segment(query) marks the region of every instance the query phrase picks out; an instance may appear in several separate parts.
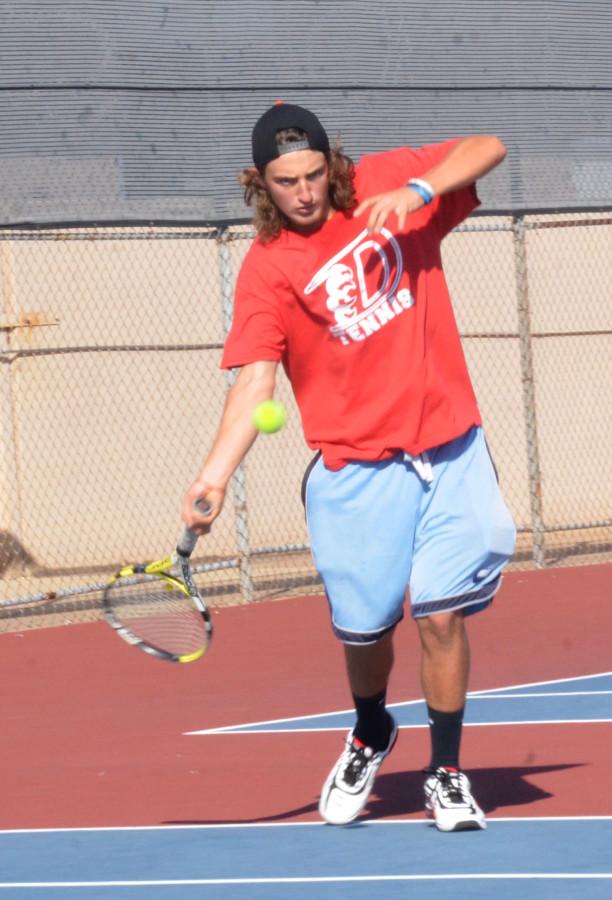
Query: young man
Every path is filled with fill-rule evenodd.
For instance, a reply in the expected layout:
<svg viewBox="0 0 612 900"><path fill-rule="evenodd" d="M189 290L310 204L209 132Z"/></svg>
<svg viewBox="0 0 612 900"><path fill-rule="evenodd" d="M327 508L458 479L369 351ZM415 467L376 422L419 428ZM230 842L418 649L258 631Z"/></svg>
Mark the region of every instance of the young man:
<svg viewBox="0 0 612 900"><path fill-rule="evenodd" d="M459 748L470 661L464 618L490 604L514 547L515 529L497 488L441 267L440 241L478 206L474 182L505 159L505 148L495 136L473 136L415 149L402 148L363 158L357 166L330 144L320 121L309 111L291 104L276 104L257 121L252 137L254 167L242 173L246 201L254 206L258 236L245 259L237 282L233 323L221 365L241 369L227 399L217 437L198 477L183 499L185 523L205 533L221 510L229 479L257 436L250 417L255 406L273 395L277 365L284 365L300 410L306 441L317 452L303 483L311 550L328 595L334 632L343 643L357 721L321 792L320 813L328 823L343 824L355 819L366 804L377 770L396 742L397 727L384 702L393 660L393 630L403 616L407 586L422 648L421 680L428 709L432 749L424 787L426 809L442 831L485 827L485 819L459 766ZM213 510L204 518L193 504L205 497Z"/></svg>

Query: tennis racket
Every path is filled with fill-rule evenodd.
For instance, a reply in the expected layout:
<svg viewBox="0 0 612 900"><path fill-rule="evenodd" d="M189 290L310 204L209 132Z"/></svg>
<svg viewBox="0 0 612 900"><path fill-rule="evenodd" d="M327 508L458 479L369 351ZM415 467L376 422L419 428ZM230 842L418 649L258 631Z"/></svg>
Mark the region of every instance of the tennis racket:
<svg viewBox="0 0 612 900"><path fill-rule="evenodd" d="M157 658L171 662L188 663L200 659L208 648L213 634L212 620L208 607L194 581L189 561L198 539L196 532L187 527L180 538L174 553L164 558L145 564L128 565L120 569L110 580L103 593L103 612L107 621L126 642ZM200 511L206 516L211 510L210 506L200 504Z"/></svg>

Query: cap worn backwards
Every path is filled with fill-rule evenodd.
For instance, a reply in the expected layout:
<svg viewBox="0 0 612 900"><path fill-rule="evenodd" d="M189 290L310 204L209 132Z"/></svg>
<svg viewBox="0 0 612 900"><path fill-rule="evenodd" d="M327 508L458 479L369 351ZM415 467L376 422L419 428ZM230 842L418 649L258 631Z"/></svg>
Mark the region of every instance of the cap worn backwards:
<svg viewBox="0 0 612 900"><path fill-rule="evenodd" d="M261 169L269 162L286 153L307 149L328 153L330 149L327 133L315 115L303 107L292 104L286 104L280 101L265 112L255 124L252 134L252 152L254 165ZM278 131L289 128L299 128L306 134L304 140L278 145L276 139Z"/></svg>

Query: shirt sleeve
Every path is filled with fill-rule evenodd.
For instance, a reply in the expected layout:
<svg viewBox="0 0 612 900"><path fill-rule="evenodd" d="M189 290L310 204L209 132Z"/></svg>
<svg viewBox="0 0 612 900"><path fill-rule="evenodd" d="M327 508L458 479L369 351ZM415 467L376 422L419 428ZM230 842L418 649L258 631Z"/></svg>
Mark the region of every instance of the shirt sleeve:
<svg viewBox="0 0 612 900"><path fill-rule="evenodd" d="M254 246L245 259L238 276L235 292L232 325L225 344L221 364L222 368L229 369L260 361L280 361L284 353L286 344L286 329L284 323L283 307L291 298L288 286L280 274L271 266L267 266L258 259L257 251Z"/></svg>
<svg viewBox="0 0 612 900"><path fill-rule="evenodd" d="M445 236L468 217L480 204L476 188L476 181L466 187L435 197L431 205L431 213L441 238ZM420 172L411 173L409 177L418 177L443 161L453 147L459 143L459 139L453 139L445 142L424 146L418 151Z"/></svg>
<svg viewBox="0 0 612 900"><path fill-rule="evenodd" d="M423 146L419 149L404 147L363 158L362 181L359 187L363 196L385 190L390 190L406 184L409 179L422 177L431 169L443 160L460 139L456 138L447 141ZM441 239L471 214L480 204L475 184L435 197L431 204L426 208ZM374 175L380 181L380 171L385 173L377 191L372 183Z"/></svg>

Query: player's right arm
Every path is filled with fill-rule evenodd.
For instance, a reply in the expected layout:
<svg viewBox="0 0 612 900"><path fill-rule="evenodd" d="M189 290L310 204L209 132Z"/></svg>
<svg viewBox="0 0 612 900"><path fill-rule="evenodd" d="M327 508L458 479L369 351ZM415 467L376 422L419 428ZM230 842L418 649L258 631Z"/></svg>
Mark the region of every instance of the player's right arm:
<svg viewBox="0 0 612 900"><path fill-rule="evenodd" d="M221 510L230 478L254 442L258 432L252 422L252 411L260 403L273 397L278 361L259 361L242 366L236 380L228 393L216 438L198 476L185 495L182 508L182 518L186 525L201 533L206 533ZM197 511L196 501L205 499L213 510L205 517Z"/></svg>

